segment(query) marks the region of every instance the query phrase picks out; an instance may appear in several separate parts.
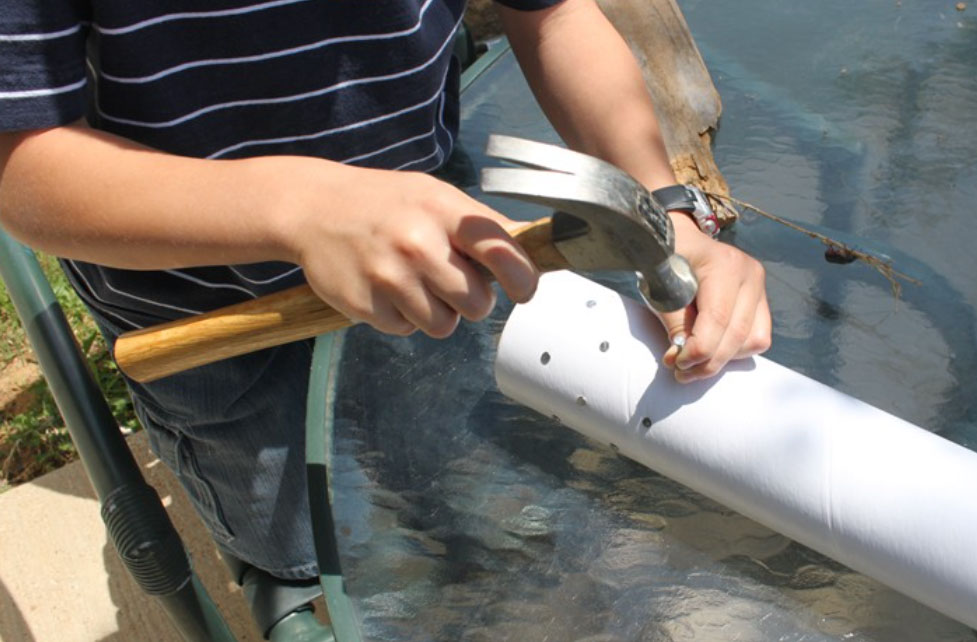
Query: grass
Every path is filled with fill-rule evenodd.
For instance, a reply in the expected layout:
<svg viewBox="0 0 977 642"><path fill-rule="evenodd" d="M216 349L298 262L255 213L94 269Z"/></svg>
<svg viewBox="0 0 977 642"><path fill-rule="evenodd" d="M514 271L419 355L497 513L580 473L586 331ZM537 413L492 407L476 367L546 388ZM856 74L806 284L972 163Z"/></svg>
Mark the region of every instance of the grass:
<svg viewBox="0 0 977 642"><path fill-rule="evenodd" d="M0 492L53 470L75 459L77 455L49 390L34 361L33 354L5 287L0 282L0 391L3 395L3 403L0 409ZM123 379L109 354L105 343L83 304L72 289L54 257L38 254L42 269L46 275L98 383L106 397L117 422L126 431L136 430L138 426Z"/></svg>

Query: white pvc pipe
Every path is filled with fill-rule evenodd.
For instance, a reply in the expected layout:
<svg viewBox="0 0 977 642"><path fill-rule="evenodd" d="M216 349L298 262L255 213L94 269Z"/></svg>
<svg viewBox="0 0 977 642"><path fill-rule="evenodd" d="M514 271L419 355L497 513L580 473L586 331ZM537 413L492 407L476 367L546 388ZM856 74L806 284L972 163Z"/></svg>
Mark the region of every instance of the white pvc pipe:
<svg viewBox="0 0 977 642"><path fill-rule="evenodd" d="M613 444L621 453L712 498L757 521L882 582L970 626L977 627L977 454L909 423L768 360L756 358L734 363L713 381L677 385L670 370L658 366L667 345L663 330L642 304L569 272L546 275L532 302L515 308L502 334L495 368L499 389L508 396L604 444Z"/></svg>

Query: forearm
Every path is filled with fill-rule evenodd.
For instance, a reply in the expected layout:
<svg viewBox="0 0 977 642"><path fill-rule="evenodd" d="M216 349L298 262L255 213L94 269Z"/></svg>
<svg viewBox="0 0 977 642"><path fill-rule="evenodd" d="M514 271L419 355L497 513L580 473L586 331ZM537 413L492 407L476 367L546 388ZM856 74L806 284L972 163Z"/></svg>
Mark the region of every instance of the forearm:
<svg viewBox="0 0 977 642"><path fill-rule="evenodd" d="M676 181L669 164L658 122L639 67L627 45L592 0L567 0L552 9L539 12L525 13L502 9L503 20L514 51L543 110L560 135L572 148L603 158L626 170L652 190Z"/></svg>
<svg viewBox="0 0 977 642"><path fill-rule="evenodd" d="M405 334L419 328L434 336L448 336L462 316L475 320L485 317L494 305L493 289L470 261L484 265L513 300L526 301L535 289L537 274L525 251L504 231L514 223L446 183L422 173L360 168L310 157L272 156L230 161L197 160L154 152L117 138L82 128L67 127L21 136L0 136L0 214L4 226L22 241L57 255L125 268L154 269L283 260L299 264L312 290L341 313L387 332Z"/></svg>
<svg viewBox="0 0 977 642"><path fill-rule="evenodd" d="M504 9L504 21L512 46L540 104L561 136L573 147L616 164L652 190L675 183L652 102L640 70L627 45L592 0L567 0L551 9L526 14ZM665 365L677 367L677 380L687 382L716 375L728 361L758 354L770 346L771 323L762 266L747 255L700 232L692 218L680 212L670 212L675 229L675 250L690 262L700 283L694 307L660 315L668 334L676 343L664 357Z"/></svg>
<svg viewBox="0 0 977 642"><path fill-rule="evenodd" d="M3 133L0 145L0 159L6 159L0 174L0 219L7 231L36 248L61 256L132 269L158 269L199 265L244 263L268 260L295 260L285 240L289 222L279 215L282 177L318 160L294 158L213 161L180 157L143 148L129 141L79 126L72 126L19 135ZM337 171L339 167L321 160L321 166Z"/></svg>

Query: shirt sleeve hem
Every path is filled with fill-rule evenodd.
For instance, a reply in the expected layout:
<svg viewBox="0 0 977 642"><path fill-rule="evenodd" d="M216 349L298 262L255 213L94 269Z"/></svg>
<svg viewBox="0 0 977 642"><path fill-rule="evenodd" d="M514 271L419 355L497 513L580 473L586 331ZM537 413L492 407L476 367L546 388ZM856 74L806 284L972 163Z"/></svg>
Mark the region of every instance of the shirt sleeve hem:
<svg viewBox="0 0 977 642"><path fill-rule="evenodd" d="M19 131L43 129L66 125L78 120L85 115L84 91L79 90L58 94L27 98L0 99L0 131Z"/></svg>

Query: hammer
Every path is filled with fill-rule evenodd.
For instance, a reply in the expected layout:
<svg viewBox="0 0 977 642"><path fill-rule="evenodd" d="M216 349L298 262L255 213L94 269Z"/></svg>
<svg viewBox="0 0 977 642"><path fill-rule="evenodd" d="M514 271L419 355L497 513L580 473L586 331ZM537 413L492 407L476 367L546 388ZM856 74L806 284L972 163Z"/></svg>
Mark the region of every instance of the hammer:
<svg viewBox="0 0 977 642"><path fill-rule="evenodd" d="M481 186L482 191L541 204L557 210L551 217L544 217L515 230L512 235L542 272L566 269L581 271L621 270L637 272L639 289L649 306L661 312L681 309L693 300L698 284L686 260L674 252L674 229L666 213L646 189L627 173L597 158L556 146L508 136L490 135L486 155L523 166L482 169ZM119 335L113 352L120 369L135 381L148 382L188 369L254 351L304 339L353 325L352 321L320 299L307 284L199 315Z"/></svg>

